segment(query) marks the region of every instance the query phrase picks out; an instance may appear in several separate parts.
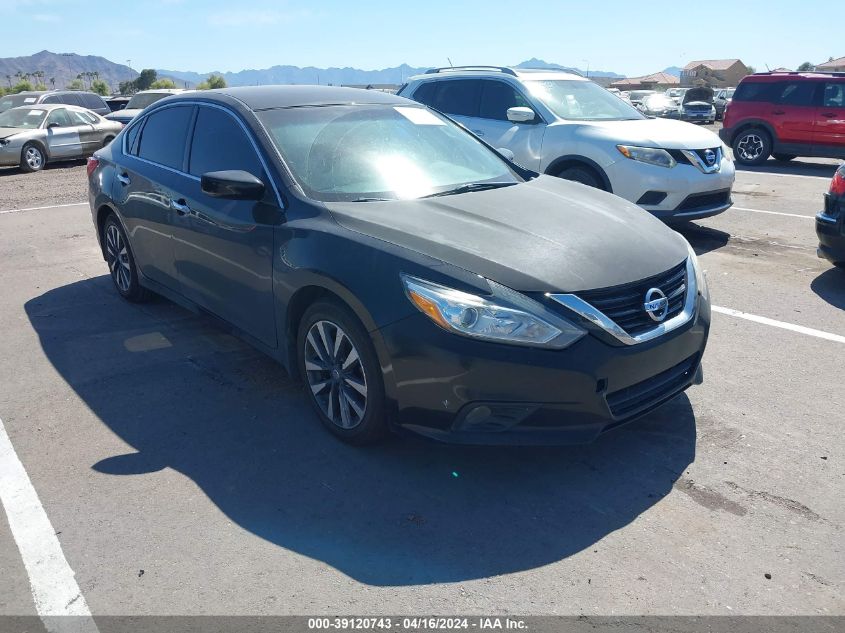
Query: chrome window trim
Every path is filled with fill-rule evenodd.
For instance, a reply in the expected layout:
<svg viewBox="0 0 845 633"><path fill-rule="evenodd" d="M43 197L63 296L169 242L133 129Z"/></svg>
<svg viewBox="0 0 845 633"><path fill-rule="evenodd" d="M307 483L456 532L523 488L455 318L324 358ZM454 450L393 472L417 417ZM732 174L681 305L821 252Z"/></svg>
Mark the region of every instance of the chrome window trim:
<svg viewBox="0 0 845 633"><path fill-rule="evenodd" d="M126 140L130 129L136 125L140 125L151 115L158 111L174 107L191 106L216 108L226 113L236 121L239 125L251 144L267 176L277 200L279 208L285 210L283 201L271 172L264 158L249 129L234 112L224 106L214 103L190 100L181 100L155 108L152 112L136 117L126 129L123 137L121 150L123 154L151 165L162 168L201 183L201 178L187 172L164 165L130 154L126 150ZM188 142L192 143L196 117L193 117L190 131L191 137Z"/></svg>
<svg viewBox="0 0 845 633"><path fill-rule="evenodd" d="M683 309L679 314L647 331L635 336L629 334L612 320L593 306L576 295L571 293L561 294L546 293L546 296L564 306L600 328L621 342L627 345L634 345L653 340L678 328L689 322L695 314L698 291L696 280L696 274L692 258L688 257L686 261L686 278L687 295Z"/></svg>

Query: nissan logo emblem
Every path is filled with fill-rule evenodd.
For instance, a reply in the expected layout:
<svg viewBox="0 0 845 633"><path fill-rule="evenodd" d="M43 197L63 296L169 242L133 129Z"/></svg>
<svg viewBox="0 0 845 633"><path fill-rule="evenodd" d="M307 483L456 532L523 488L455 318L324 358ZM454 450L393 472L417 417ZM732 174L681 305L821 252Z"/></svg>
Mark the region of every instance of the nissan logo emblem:
<svg viewBox="0 0 845 633"><path fill-rule="evenodd" d="M643 307L645 311L653 321L660 322L664 320L668 312L669 306L669 302L663 291L658 288L651 288L646 292Z"/></svg>
<svg viewBox="0 0 845 633"><path fill-rule="evenodd" d="M712 149L707 149L704 153L704 157L706 162L708 166L713 166L716 161L716 154Z"/></svg>

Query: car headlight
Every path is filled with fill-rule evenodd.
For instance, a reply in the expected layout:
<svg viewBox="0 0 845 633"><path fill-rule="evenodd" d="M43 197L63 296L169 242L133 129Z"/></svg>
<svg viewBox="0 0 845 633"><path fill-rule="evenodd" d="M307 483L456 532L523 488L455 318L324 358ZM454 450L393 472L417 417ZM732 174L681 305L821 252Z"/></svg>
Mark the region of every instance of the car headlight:
<svg viewBox="0 0 845 633"><path fill-rule="evenodd" d="M402 279L406 293L413 305L440 327L452 333L474 338L502 343L558 349L568 347L586 334L585 330L550 311L541 304L504 286L488 280L493 292L490 297L471 294L442 285L403 274Z"/></svg>
<svg viewBox="0 0 845 633"><path fill-rule="evenodd" d="M693 265L693 268L695 272L695 276L696 286L700 295L707 301L709 302L709 290L704 273L693 247L687 242L689 257Z"/></svg>
<svg viewBox="0 0 845 633"><path fill-rule="evenodd" d="M665 149L643 147L624 145L617 145L617 149L627 158L640 162L672 169L676 164L675 160Z"/></svg>
<svg viewBox="0 0 845 633"><path fill-rule="evenodd" d="M10 143L11 141L8 139L0 139L0 147L2 147Z"/></svg>

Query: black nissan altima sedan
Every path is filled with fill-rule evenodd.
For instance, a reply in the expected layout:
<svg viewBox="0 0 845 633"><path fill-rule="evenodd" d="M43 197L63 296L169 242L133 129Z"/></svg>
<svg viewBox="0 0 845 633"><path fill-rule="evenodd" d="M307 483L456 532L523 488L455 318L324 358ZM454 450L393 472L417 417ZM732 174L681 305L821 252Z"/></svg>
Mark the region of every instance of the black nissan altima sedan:
<svg viewBox="0 0 845 633"><path fill-rule="evenodd" d="M710 325L709 297L702 272L686 240L637 206L609 193L522 169L447 118L417 103L380 92L328 87L269 86L186 93L159 101L139 116L89 162L90 201L96 233L117 292L128 301L143 301L151 291L213 318L300 376L317 416L332 433L355 444L374 441L390 430L406 430L439 440L467 443L580 443L646 413L702 380L701 361Z"/></svg>

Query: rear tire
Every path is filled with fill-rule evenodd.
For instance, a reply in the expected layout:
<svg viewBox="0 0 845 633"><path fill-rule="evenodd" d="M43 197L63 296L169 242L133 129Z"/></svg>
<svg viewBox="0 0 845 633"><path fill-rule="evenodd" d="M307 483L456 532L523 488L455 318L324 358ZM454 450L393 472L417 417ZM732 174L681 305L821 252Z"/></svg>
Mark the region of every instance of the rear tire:
<svg viewBox="0 0 845 633"><path fill-rule="evenodd" d="M102 243L111 278L118 293L126 300L135 303L146 302L150 297L150 292L139 284L137 268L132 251L123 228L113 213L106 218L103 228Z"/></svg>
<svg viewBox="0 0 845 633"><path fill-rule="evenodd" d="M740 132L734 139L732 146L735 161L743 165L755 166L763 164L768 158L771 152L772 143L771 138L767 131L759 128L749 128Z"/></svg>
<svg viewBox="0 0 845 633"><path fill-rule="evenodd" d="M358 445L372 444L383 438L387 431L386 410L382 373L372 342L364 327L348 308L334 301L320 300L309 307L301 318L297 339L297 358L300 374L306 386L306 396L325 427L334 435L346 442Z"/></svg>
<svg viewBox="0 0 845 633"><path fill-rule="evenodd" d="M602 180L594 170L585 166L571 166L560 171L557 176L564 179L580 183L598 189L605 190Z"/></svg>
<svg viewBox="0 0 845 633"><path fill-rule="evenodd" d="M786 154L780 153L771 154L775 160L782 162L788 162L796 158L797 155Z"/></svg>
<svg viewBox="0 0 845 633"><path fill-rule="evenodd" d="M31 173L41 171L46 164L47 160L46 155L43 149L39 144L32 142L28 142L23 147L21 153L20 168L22 172Z"/></svg>
<svg viewBox="0 0 845 633"><path fill-rule="evenodd" d="M116 137L110 136L105 138L102 147L104 148L108 146L114 139Z"/></svg>

